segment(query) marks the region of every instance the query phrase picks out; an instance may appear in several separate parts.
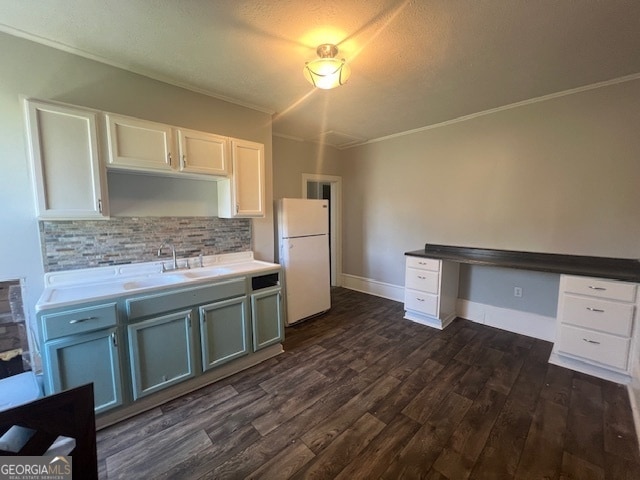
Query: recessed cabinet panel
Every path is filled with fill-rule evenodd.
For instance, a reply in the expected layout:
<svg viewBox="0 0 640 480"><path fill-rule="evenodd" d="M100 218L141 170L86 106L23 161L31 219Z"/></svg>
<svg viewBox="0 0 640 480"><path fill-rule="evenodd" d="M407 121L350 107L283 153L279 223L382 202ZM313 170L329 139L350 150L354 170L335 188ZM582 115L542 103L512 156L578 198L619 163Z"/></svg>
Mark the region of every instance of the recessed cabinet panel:
<svg viewBox="0 0 640 480"><path fill-rule="evenodd" d="M168 125L111 114L107 114L106 119L108 127L109 167L146 171L152 170L170 172L173 168L173 162L171 146L172 142L172 129Z"/></svg>
<svg viewBox="0 0 640 480"><path fill-rule="evenodd" d="M78 335L45 343L46 374L48 383L47 393L58 392L89 383L93 383L94 389L95 412L100 413L122 404L122 393L120 369L120 355L116 327L92 333Z"/></svg>
<svg viewBox="0 0 640 480"><path fill-rule="evenodd" d="M253 320L253 340L254 352L271 345L282 342L284 338L284 334L280 288L265 290L251 295L252 312Z"/></svg>
<svg viewBox="0 0 640 480"><path fill-rule="evenodd" d="M218 203L219 217L225 218L244 217L263 217L265 213L265 186L264 145L258 143L235 139L231 140L232 167L232 178L218 182Z"/></svg>
<svg viewBox="0 0 640 480"><path fill-rule="evenodd" d="M195 375L194 362L194 353L191 320L191 309L133 324L127 326L131 361L131 370L134 399L137 399L182 381Z"/></svg>
<svg viewBox="0 0 640 480"><path fill-rule="evenodd" d="M202 360L203 371L209 370L241 356L249 354L249 338L247 308L247 296L242 297L207 305L200 307Z"/></svg>
<svg viewBox="0 0 640 480"><path fill-rule="evenodd" d="M102 218L108 214L102 193L103 187L97 135L97 114L92 111L46 103L32 100L25 101L30 149L37 200L37 213L40 218L62 219L69 218Z"/></svg>
<svg viewBox="0 0 640 480"><path fill-rule="evenodd" d="M178 133L180 156L180 170L185 172L196 173L220 176L228 176L230 173L230 168L227 151L228 147L228 139L222 136L190 130L180 129Z"/></svg>

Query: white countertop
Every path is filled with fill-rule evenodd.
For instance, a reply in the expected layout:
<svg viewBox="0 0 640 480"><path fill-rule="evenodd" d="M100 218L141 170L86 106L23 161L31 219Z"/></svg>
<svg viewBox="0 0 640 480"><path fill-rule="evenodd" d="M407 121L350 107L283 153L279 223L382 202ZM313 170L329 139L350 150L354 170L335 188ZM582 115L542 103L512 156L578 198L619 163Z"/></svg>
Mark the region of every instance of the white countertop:
<svg viewBox="0 0 640 480"><path fill-rule="evenodd" d="M163 263L166 269L172 267L172 261L161 261L52 272L45 274L45 289L36 305L36 312L70 305L77 303L102 300L170 287L176 288L240 275L251 274L280 268L278 264L253 259L253 252L241 252L203 257L203 267L163 271ZM199 265L199 258L188 259L190 265ZM178 265L184 265L186 259L179 259Z"/></svg>

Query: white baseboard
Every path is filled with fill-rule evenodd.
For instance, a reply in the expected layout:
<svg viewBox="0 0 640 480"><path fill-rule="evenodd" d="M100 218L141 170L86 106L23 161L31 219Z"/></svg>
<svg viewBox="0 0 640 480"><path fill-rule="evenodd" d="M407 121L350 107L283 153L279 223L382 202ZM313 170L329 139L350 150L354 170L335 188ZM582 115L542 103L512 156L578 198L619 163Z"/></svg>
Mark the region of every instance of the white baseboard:
<svg viewBox="0 0 640 480"><path fill-rule="evenodd" d="M353 275L342 273L342 287L361 292L404 303L404 287L378 281Z"/></svg>
<svg viewBox="0 0 640 480"><path fill-rule="evenodd" d="M555 340L556 324L556 318L522 311L473 302L462 299L458 299L456 309L458 316L479 323L516 333L552 342Z"/></svg>

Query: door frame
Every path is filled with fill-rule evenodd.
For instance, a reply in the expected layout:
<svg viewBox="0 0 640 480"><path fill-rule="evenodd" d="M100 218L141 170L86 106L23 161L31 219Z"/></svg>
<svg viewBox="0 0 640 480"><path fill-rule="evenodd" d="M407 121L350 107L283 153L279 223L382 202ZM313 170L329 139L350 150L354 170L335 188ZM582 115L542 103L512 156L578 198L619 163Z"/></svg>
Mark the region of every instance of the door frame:
<svg viewBox="0 0 640 480"><path fill-rule="evenodd" d="M341 234L342 196L342 177L330 175L302 173L302 198L307 198L308 191L307 186L308 181L330 183L330 201L332 206L330 215L331 231L330 241L331 245L331 286L341 286L342 272L342 247Z"/></svg>

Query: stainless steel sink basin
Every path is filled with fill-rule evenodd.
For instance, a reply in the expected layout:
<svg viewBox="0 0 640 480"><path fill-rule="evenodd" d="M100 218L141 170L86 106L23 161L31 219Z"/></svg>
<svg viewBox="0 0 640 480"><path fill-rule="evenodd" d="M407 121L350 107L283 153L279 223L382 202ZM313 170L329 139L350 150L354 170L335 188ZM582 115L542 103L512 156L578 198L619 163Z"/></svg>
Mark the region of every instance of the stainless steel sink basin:
<svg viewBox="0 0 640 480"><path fill-rule="evenodd" d="M164 275L159 275L142 279L132 280L124 283L123 288L126 290L130 290L175 284L175 283L184 282L185 279L183 275L169 274L162 274Z"/></svg>

